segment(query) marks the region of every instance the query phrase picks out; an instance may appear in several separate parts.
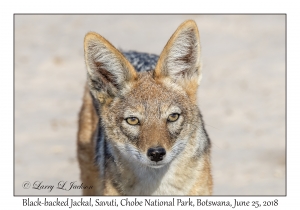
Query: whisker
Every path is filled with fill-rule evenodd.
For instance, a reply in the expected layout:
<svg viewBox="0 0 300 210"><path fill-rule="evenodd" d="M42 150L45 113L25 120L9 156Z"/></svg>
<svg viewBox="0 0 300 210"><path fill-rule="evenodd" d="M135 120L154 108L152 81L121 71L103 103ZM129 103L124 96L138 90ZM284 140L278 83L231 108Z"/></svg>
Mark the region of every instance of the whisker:
<svg viewBox="0 0 300 210"><path fill-rule="evenodd" d="M218 130L222 130L220 129L219 129L206 123L204 123L204 124L209 126Z"/></svg>

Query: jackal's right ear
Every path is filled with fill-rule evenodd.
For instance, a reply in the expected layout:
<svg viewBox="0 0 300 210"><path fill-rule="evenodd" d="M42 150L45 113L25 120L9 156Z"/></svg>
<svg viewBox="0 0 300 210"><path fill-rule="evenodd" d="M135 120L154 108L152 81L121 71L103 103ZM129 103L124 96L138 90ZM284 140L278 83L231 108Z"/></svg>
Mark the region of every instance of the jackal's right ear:
<svg viewBox="0 0 300 210"><path fill-rule="evenodd" d="M111 44L108 41L98 34L93 32L89 32L85 37L84 42L85 62L87 67L88 73L88 80L90 88L93 94L99 99L101 103L105 102L105 98L109 97L113 97L117 95L120 90L124 88L128 85L130 81L135 80L137 76L136 72L133 67L119 51Z"/></svg>

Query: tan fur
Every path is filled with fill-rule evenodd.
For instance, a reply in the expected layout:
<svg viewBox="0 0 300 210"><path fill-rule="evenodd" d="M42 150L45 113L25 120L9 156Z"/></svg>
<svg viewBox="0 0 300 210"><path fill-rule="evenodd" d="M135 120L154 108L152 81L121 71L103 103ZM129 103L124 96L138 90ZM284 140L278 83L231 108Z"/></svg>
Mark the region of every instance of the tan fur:
<svg viewBox="0 0 300 210"><path fill-rule="evenodd" d="M212 194L212 178L210 168L210 145L196 101L196 92L201 79L200 44L198 30L194 21L186 21L177 29L166 45L154 71L136 73L133 67L120 52L101 36L93 32L86 35L85 40L85 57L88 73L88 80L79 117L78 146L78 157L81 173L81 179L84 184L95 186L90 190L83 190L83 195L208 195ZM163 160L158 162L150 161L147 157L148 149L159 147L166 149L166 155ZM110 156L102 162L95 163L96 151L96 136L101 143L99 148L99 155L105 147ZM126 117L137 117L140 123L134 126L126 123ZM168 116L173 113L179 113L179 118L174 122L167 122ZM104 136L99 135L98 120L101 120L101 129L105 129L105 141L103 141ZM97 116L92 97L99 103L100 116ZM100 170L105 167L105 171ZM101 145L105 142L106 146Z"/></svg>
<svg viewBox="0 0 300 210"><path fill-rule="evenodd" d="M84 93L83 102L79 116L79 127L77 137L77 157L79 162L81 174L80 176L83 183L87 186L93 186L92 190L87 188L83 190L83 195L95 195L100 193L102 189L98 187L101 186L99 178L99 172L97 167L94 162L95 152L95 147L93 139L96 128L98 121L98 117L96 113L88 87L86 85Z"/></svg>
<svg viewBox="0 0 300 210"><path fill-rule="evenodd" d="M213 183L211 174L210 159L210 158L208 154L203 158L203 166L200 170L198 176L198 180L195 184L191 191L190 190L189 195L211 195L212 193L212 189Z"/></svg>

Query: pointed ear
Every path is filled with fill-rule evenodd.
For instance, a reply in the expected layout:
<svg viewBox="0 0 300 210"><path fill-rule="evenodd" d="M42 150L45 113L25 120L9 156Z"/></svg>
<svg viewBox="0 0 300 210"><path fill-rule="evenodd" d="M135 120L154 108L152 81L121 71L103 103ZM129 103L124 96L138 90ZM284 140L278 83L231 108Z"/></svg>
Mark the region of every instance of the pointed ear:
<svg viewBox="0 0 300 210"><path fill-rule="evenodd" d="M193 89L197 88L200 83L201 79L201 73L200 50L200 42L198 29L196 24L193 20L188 20L183 23L179 26L166 45L163 50L158 61L156 68L154 72L154 78L157 80L168 78L172 81L177 83L181 85L185 89L189 89L192 85Z"/></svg>
<svg viewBox="0 0 300 210"><path fill-rule="evenodd" d="M136 72L133 67L119 51L105 39L97 33L91 32L85 36L84 47L85 61L88 73L88 82L91 90L95 97L99 98L100 102L105 102L105 98L112 97L116 96L122 89L126 87L129 82L135 80L137 76Z"/></svg>

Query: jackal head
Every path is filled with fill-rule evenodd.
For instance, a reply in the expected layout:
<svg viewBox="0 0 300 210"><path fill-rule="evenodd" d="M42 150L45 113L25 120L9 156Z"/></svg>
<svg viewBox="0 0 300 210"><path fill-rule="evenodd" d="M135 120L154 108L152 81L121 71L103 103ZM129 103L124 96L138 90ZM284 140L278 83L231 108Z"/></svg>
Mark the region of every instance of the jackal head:
<svg viewBox="0 0 300 210"><path fill-rule="evenodd" d="M196 103L196 91L201 79L200 46L198 29L194 21L189 20L181 24L169 40L162 52L154 70L145 72L137 73L134 68L116 48L100 35L91 32L86 35L84 43L86 65L88 72L88 81L91 92L100 105L100 116L107 140L113 151L132 161L136 161L149 167L158 168L168 164L184 150L191 139L197 137L197 131L202 128L201 116ZM198 143L193 142L194 146Z"/></svg>

